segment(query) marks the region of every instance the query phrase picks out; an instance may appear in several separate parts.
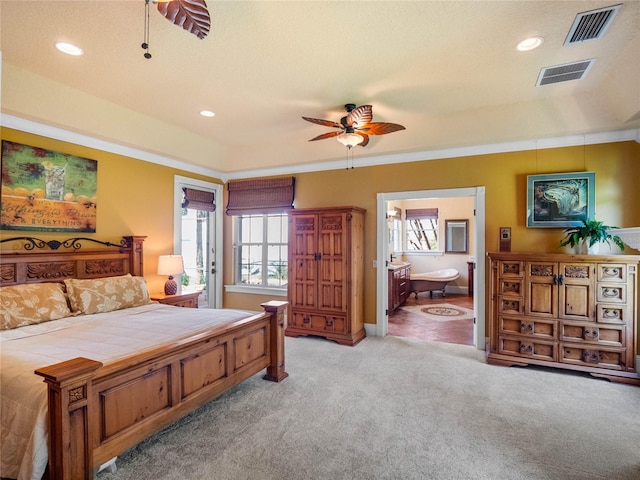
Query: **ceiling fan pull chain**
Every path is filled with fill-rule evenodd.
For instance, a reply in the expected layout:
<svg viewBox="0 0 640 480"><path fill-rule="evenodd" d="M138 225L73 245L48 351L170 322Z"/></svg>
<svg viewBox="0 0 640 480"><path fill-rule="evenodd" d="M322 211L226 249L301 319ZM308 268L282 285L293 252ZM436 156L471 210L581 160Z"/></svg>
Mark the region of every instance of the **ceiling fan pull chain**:
<svg viewBox="0 0 640 480"><path fill-rule="evenodd" d="M150 0L145 0L145 17L144 36L144 40L141 46L143 49L147 49L143 56L147 59L151 59L152 55L149 52L149 6Z"/></svg>

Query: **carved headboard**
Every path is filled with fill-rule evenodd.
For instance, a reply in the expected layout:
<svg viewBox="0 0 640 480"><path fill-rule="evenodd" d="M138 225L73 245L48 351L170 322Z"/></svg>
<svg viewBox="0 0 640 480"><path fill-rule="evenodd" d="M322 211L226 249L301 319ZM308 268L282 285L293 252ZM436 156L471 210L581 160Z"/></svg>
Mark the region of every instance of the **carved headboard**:
<svg viewBox="0 0 640 480"><path fill-rule="evenodd" d="M4 244L0 256L0 286L14 285L18 284L62 281L71 278L86 279L122 275L129 273L135 276L143 276L143 243L146 236L123 236L120 244L99 241L88 238L73 238L63 241L52 240L47 242L31 237L19 237L3 239L0 243L9 245L13 248L21 248L21 250L5 251ZM105 247L98 250L81 250L85 241L99 244Z"/></svg>

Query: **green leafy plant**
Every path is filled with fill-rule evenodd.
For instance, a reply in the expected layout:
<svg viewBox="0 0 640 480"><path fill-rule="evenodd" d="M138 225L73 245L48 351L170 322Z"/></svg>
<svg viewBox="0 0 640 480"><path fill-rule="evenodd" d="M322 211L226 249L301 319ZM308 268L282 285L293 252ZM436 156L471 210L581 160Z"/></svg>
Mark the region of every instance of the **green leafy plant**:
<svg viewBox="0 0 640 480"><path fill-rule="evenodd" d="M607 230L619 228L605 225L601 222L594 219L582 219L582 225L568 228L564 232L564 236L560 243L560 246L569 246L574 247L585 242L591 247L600 242L610 244L611 240L624 252L625 245L619 236L609 234Z"/></svg>

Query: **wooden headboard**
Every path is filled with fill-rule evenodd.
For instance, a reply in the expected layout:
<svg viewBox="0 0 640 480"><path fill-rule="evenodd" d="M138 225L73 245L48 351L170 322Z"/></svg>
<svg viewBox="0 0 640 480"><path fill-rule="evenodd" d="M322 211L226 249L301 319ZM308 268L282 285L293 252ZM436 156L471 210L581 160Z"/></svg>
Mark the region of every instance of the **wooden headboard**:
<svg viewBox="0 0 640 480"><path fill-rule="evenodd" d="M3 239L0 243L10 245L14 250L6 251L4 245L0 257L0 286L5 286L29 283L58 282L71 278L86 279L130 274L136 276L143 276L143 243L146 236L123 236L120 245L87 238L73 238L63 241L52 240L47 242L31 237L19 237ZM105 247L98 250L81 250L85 242L100 244Z"/></svg>

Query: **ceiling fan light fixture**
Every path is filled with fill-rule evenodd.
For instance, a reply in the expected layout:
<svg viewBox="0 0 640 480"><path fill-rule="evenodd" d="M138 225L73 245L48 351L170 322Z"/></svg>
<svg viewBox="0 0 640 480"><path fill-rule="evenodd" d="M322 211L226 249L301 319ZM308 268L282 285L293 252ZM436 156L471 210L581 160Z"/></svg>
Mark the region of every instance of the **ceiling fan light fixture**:
<svg viewBox="0 0 640 480"><path fill-rule="evenodd" d="M355 146L360 144L364 141L364 137L360 135L353 133L342 133L336 136L336 138L338 141L349 149Z"/></svg>

